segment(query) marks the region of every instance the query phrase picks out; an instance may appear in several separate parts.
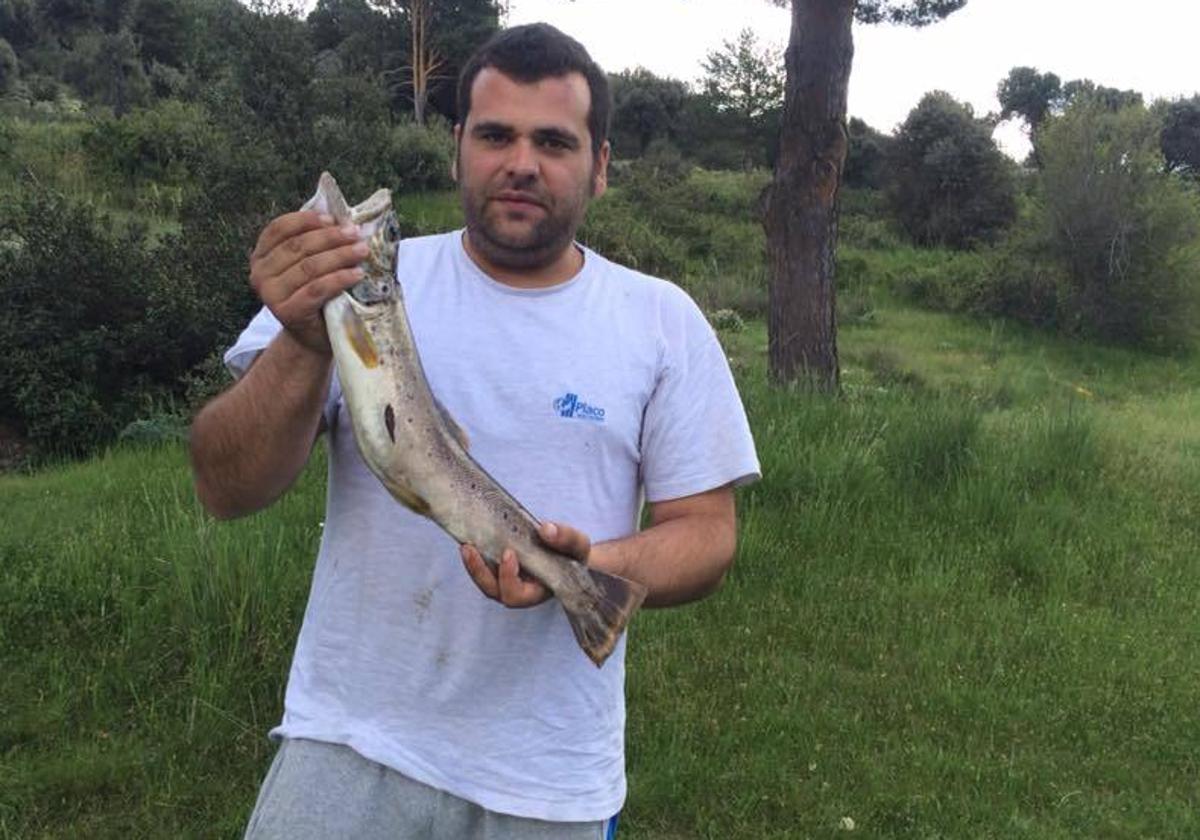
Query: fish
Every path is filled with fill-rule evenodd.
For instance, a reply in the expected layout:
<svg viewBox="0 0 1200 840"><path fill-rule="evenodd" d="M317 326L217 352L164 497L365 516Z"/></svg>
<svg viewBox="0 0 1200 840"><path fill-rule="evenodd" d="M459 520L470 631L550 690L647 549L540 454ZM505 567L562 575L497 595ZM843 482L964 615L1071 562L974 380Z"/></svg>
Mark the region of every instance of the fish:
<svg viewBox="0 0 1200 840"><path fill-rule="evenodd" d="M388 189L380 189L360 204L350 207L333 177L326 171L320 177L315 195L301 208L329 214L338 224L355 223L369 246L361 280L324 304L323 315L357 447L367 467L398 502L417 514L431 519L460 544L472 544L491 567L497 567L504 549L514 549L522 572L541 582L561 604L577 643L598 668L608 658L648 591L640 583L587 566L585 562L547 547L538 537L539 520L470 456L468 436L437 400L424 371L405 308L402 287L396 275L396 255L401 236Z"/></svg>

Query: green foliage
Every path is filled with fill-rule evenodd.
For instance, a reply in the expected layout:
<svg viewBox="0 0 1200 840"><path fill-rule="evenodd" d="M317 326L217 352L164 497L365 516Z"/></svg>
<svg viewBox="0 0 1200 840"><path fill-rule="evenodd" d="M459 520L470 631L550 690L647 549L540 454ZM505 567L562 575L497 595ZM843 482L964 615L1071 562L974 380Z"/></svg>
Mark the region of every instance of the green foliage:
<svg viewBox="0 0 1200 840"><path fill-rule="evenodd" d="M707 99L717 111L735 117L744 146L742 166L749 169L762 160L754 153L757 146L765 154L769 150L762 147L761 139L777 133L784 99L785 75L782 50L769 46L760 46L753 31L748 28L742 30L735 41L725 41L720 49L709 53L704 63L705 76L703 83Z"/></svg>
<svg viewBox="0 0 1200 840"><path fill-rule="evenodd" d="M222 146L222 139L207 109L201 104L171 99L156 103L150 107L137 109L122 118L100 118L92 123L83 138L83 146L99 173L117 173L130 185L148 182L177 186L191 185L197 172L214 147Z"/></svg>
<svg viewBox="0 0 1200 840"><path fill-rule="evenodd" d="M0 96L7 94L15 89L19 78L19 64L17 56L10 43L0 36Z"/></svg>
<svg viewBox="0 0 1200 840"><path fill-rule="evenodd" d="M426 125L422 126L412 121L403 121L392 127L388 143L384 151L387 170L397 191L426 191L450 188L451 184L449 173L454 151L452 132L449 125L438 119L427 118Z"/></svg>
<svg viewBox="0 0 1200 840"><path fill-rule="evenodd" d="M1161 137L1161 149L1167 170L1200 179L1200 94L1190 98L1173 101L1166 106Z"/></svg>
<svg viewBox="0 0 1200 840"><path fill-rule="evenodd" d="M0 221L0 239L12 243L0 251L0 290L7 303L0 320L0 342L9 361L0 372L0 420L13 425L43 453L81 454L113 439L122 428L180 390L179 375L204 359L217 337L212 320L226 315L218 295L194 285L194 275L180 270L180 242L169 240L156 247L147 242L144 229L136 225L118 228L91 207L42 190L30 189L5 210Z"/></svg>
<svg viewBox="0 0 1200 840"><path fill-rule="evenodd" d="M942 19L965 6L968 0L910 0L910 2L896 2L896 0L861 0L855 5L854 12L856 20L865 23L877 23L886 22L920 27L936 22Z"/></svg>
<svg viewBox="0 0 1200 840"><path fill-rule="evenodd" d="M1001 106L1000 119L1005 120L1015 116L1021 118L1029 128L1031 135L1036 136L1043 122L1060 103L1062 92L1061 81L1058 76L1050 72L1043 74L1031 67L1013 67L1005 79L1000 82L997 91L997 98Z"/></svg>
<svg viewBox="0 0 1200 840"><path fill-rule="evenodd" d="M900 227L917 243L962 248L993 240L1012 222L1016 215L1015 186L1011 164L994 144L988 126L975 119L970 109L943 92L926 93L897 132L889 157L893 176L888 191L888 202Z"/></svg>
<svg viewBox="0 0 1200 840"><path fill-rule="evenodd" d="M139 55L139 46L132 32L126 28L114 33L91 31L83 32L75 39L73 49L68 53L62 75L83 97L112 107L117 116L123 115L133 107L147 102L150 95L149 82Z"/></svg>
<svg viewBox="0 0 1200 840"><path fill-rule="evenodd" d="M845 187L881 190L886 185L887 175L887 158L891 146L892 138L876 130L860 119L851 117L848 124L849 142L846 160L843 169L843 183Z"/></svg>
<svg viewBox="0 0 1200 840"><path fill-rule="evenodd" d="M1200 216L1195 196L1163 173L1158 123L1142 106L1113 112L1106 101L1081 100L1047 126L1042 139L1042 167L1038 221L1043 228L1048 254L1060 268L1064 281L1061 326L1069 331L1166 349L1187 344L1193 335L1200 284L1200 264L1195 259Z"/></svg>
<svg viewBox="0 0 1200 840"><path fill-rule="evenodd" d="M728 309L720 309L710 312L708 316L709 321L715 330L727 332L742 332L745 328L745 321L736 310Z"/></svg>
<svg viewBox="0 0 1200 840"><path fill-rule="evenodd" d="M659 77L641 67L631 71L627 70L609 76L613 102L610 135L614 155L621 157L638 157L646 152L652 141L660 139L673 140L676 134L683 105L689 94L687 84L673 79Z"/></svg>

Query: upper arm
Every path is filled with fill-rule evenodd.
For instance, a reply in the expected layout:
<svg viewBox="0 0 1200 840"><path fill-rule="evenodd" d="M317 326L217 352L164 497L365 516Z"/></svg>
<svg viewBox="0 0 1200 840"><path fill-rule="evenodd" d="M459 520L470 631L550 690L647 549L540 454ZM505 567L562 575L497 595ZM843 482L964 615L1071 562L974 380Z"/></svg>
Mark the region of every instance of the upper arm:
<svg viewBox="0 0 1200 840"><path fill-rule="evenodd" d="M681 517L697 515L710 518L714 521L725 522L732 526L736 524L736 519L733 488L730 483L707 491L679 498L649 503L651 523L655 525Z"/></svg>

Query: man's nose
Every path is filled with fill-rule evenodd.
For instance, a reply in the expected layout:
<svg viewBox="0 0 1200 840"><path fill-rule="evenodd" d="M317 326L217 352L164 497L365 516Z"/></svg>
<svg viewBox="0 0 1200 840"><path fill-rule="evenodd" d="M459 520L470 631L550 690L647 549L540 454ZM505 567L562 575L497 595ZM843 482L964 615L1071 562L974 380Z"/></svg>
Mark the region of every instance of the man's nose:
<svg viewBox="0 0 1200 840"><path fill-rule="evenodd" d="M510 155L508 161L509 174L514 177L525 178L537 176L538 170L538 162L534 145L529 139L521 138L510 145Z"/></svg>

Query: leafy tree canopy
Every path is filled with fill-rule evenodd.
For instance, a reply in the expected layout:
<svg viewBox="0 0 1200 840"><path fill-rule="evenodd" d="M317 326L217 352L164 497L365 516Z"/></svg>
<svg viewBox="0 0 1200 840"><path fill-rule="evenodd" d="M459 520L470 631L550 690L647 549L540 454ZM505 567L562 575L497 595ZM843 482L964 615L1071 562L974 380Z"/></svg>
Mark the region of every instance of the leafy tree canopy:
<svg viewBox="0 0 1200 840"><path fill-rule="evenodd" d="M1181 173L1200 178L1200 94L1190 98L1178 100L1166 105L1161 136L1161 148L1167 170Z"/></svg>
<svg viewBox="0 0 1200 840"><path fill-rule="evenodd" d="M896 2L896 0L859 0L855 6L854 15L859 22L870 24L885 22L919 27L934 23L965 6L968 0L910 0L910 2ZM784 7L793 2L806 2L806 0L771 0L775 5Z"/></svg>
<svg viewBox="0 0 1200 840"><path fill-rule="evenodd" d="M898 131L889 154L893 178L887 199L900 225L917 243L967 247L977 242L992 240L1015 218L1015 187L1010 163L996 146L986 122L976 119L970 107L937 90L925 95Z"/></svg>
<svg viewBox="0 0 1200 840"><path fill-rule="evenodd" d="M626 70L609 76L613 100L611 137L615 152L622 156L641 156L655 139L665 138L672 139L679 122L680 113L690 92L683 81L659 77L643 67L632 70Z"/></svg>

